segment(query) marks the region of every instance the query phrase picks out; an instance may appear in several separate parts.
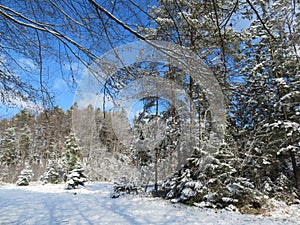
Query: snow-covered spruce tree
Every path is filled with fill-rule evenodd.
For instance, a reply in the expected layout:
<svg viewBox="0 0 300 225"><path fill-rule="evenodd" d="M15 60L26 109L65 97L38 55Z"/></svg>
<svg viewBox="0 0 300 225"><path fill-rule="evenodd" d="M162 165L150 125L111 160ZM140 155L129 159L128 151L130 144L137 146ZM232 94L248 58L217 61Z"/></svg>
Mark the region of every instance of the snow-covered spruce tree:
<svg viewBox="0 0 300 225"><path fill-rule="evenodd" d="M63 157L65 173L67 174L74 169L76 164L79 159L80 155L80 148L77 143L78 143L78 140L76 138L74 133L72 131L67 138L65 142L65 148L64 157Z"/></svg>
<svg viewBox="0 0 300 225"><path fill-rule="evenodd" d="M84 173L84 169L80 163L76 163L75 167L74 168L67 176L66 190L67 189L74 189L78 188L79 185L84 186L85 182L87 181L87 177Z"/></svg>
<svg viewBox="0 0 300 225"><path fill-rule="evenodd" d="M61 181L60 177L61 178L59 171L61 170L59 167L58 163L54 160L49 160L48 165L47 165L45 173L41 176L41 180L43 184L52 183L52 184L56 184L60 182Z"/></svg>
<svg viewBox="0 0 300 225"><path fill-rule="evenodd" d="M259 193L254 188L254 186L248 179L238 176L236 169L234 167L235 159L228 145L223 144L215 153L210 153L203 150L190 158L188 160L184 167L173 176L165 181L163 184L162 189L165 193L165 198L170 199L174 202L182 202L191 205L195 205L201 207L224 208L232 206L232 205L239 208L249 204L253 207L260 207Z"/></svg>
<svg viewBox="0 0 300 225"><path fill-rule="evenodd" d="M33 144L32 134L29 126L27 125L26 125L19 130L18 135L18 153L20 158L19 160L22 165L25 166L26 162L28 161L30 157L30 153L32 150L32 142Z"/></svg>
<svg viewBox="0 0 300 225"><path fill-rule="evenodd" d="M18 163L22 165L23 168L28 161L29 161L30 155L33 149L33 136L34 132L32 132L33 128L34 120L34 114L29 111L25 109L23 110L22 110L14 116L11 120L11 122L15 128L16 132L16 146L19 158Z"/></svg>
<svg viewBox="0 0 300 225"><path fill-rule="evenodd" d="M70 189L77 188L79 184L80 185L84 186L84 184L86 181L86 176L84 173L84 169L81 164L80 161L80 148L77 143L78 141L75 136L75 135L72 131L65 142L66 149L65 152L64 161L65 165L64 165L66 173L66 189Z"/></svg>
<svg viewBox="0 0 300 225"><path fill-rule="evenodd" d="M14 127L8 127L1 138L1 143L0 141L1 147L1 153L0 158L1 164L9 166L16 165L18 162L19 157L18 155L16 143L16 132Z"/></svg>
<svg viewBox="0 0 300 225"><path fill-rule="evenodd" d="M300 186L300 176L298 162L300 153L299 138L299 101L300 95L299 82L300 78L299 73L299 41L296 37L300 27L298 10L300 6L293 1L282 0L266 2L258 0L259 1L252 1L254 7L261 6L261 11L260 18L254 17L249 27L241 32L241 36L245 43L243 44L242 53L243 58L240 62L240 75L245 77L245 82L241 85L242 89L238 90L238 99L240 110L235 111L235 120L244 125L245 146L240 148L241 152L244 156L243 169L244 175L252 177L256 187L265 193L272 197L277 196L277 190L283 190L280 186L276 187L278 179L283 175L293 182L287 182L299 188ZM238 120L238 114L242 115ZM279 195L282 195L281 191L278 191Z"/></svg>
<svg viewBox="0 0 300 225"><path fill-rule="evenodd" d="M17 186L28 186L31 179L34 175L32 171L33 170L25 169L21 171L21 174L20 174L16 183Z"/></svg>
<svg viewBox="0 0 300 225"><path fill-rule="evenodd" d="M113 155L119 151L119 146L121 146L120 142L118 140L114 131L114 129L112 126L112 120L114 120L118 118L118 116L113 113L115 112L110 111L105 113L105 118L103 118L103 121L101 129L99 133L99 137L102 143L107 147L107 151L113 154Z"/></svg>

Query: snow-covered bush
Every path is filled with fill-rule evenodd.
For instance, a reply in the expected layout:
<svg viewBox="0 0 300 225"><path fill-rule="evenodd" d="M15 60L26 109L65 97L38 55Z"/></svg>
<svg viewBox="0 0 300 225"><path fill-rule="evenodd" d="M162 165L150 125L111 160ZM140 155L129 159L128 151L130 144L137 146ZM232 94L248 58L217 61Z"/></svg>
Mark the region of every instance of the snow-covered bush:
<svg viewBox="0 0 300 225"><path fill-rule="evenodd" d="M59 183L60 179L61 179L60 176L58 165L55 161L51 160L49 160L49 163L44 174L40 178L43 184L46 184L50 182L50 183L55 184Z"/></svg>
<svg viewBox="0 0 300 225"><path fill-rule="evenodd" d="M221 208L225 208L233 205L239 207L250 204L254 207L259 205L257 196L261 196L259 192L255 190L254 186L248 179L237 176L235 168L233 167L234 161L229 149L223 147L218 152L201 157L195 156L190 158L184 167L173 176L164 182L162 188L166 193L165 198L170 199L174 202L181 202L192 205L204 207Z"/></svg>
<svg viewBox="0 0 300 225"><path fill-rule="evenodd" d="M59 183L59 173L56 172L54 168L49 168L49 170L48 170L42 175L41 180L43 184L46 184L50 182L50 183L55 184Z"/></svg>
<svg viewBox="0 0 300 225"><path fill-rule="evenodd" d="M122 177L119 182L115 183L113 191L111 195L112 198L117 198L122 195L129 194L137 194L141 192L142 191L141 187L137 186L133 183L129 181L124 177Z"/></svg>
<svg viewBox="0 0 300 225"><path fill-rule="evenodd" d="M78 188L79 185L84 186L84 184L87 180L87 176L84 173L84 169L81 165L80 163L76 163L75 168L71 171L69 175L67 175L67 180L66 189L74 189Z"/></svg>
<svg viewBox="0 0 300 225"><path fill-rule="evenodd" d="M21 186L25 186L29 185L29 183L31 179L34 175L32 171L33 170L25 169L21 171L21 174L20 174L16 183L16 185Z"/></svg>

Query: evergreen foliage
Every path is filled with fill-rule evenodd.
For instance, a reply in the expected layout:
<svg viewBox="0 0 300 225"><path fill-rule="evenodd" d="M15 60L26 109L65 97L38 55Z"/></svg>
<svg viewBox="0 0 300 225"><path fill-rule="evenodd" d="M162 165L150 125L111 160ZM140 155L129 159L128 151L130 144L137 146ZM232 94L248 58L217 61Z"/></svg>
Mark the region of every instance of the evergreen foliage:
<svg viewBox="0 0 300 225"><path fill-rule="evenodd" d="M141 187L137 185L132 182L128 181L126 177L121 177L121 178L118 183L117 181L114 185L114 188L112 193L111 194L111 198L117 198L123 195L133 194L137 194L142 192Z"/></svg>
<svg viewBox="0 0 300 225"><path fill-rule="evenodd" d="M66 149L64 153L64 158L66 165L65 164L66 169L66 173L73 170L75 167L80 155L80 148L77 143L78 143L78 141L75 136L75 134L71 132L67 138L65 142L65 147Z"/></svg>
<svg viewBox="0 0 300 225"><path fill-rule="evenodd" d="M44 185L45 184L50 183L55 184L60 183L58 182L62 181L62 168L59 168L58 162L57 162L54 160L49 160L48 164L44 173L40 178Z"/></svg>
<svg viewBox="0 0 300 225"><path fill-rule="evenodd" d="M165 197L168 199L172 199L173 202L181 202L202 207L223 208L233 205L239 207L250 204L254 205L261 200L259 200L260 193L255 188L253 184L249 179L238 176L236 169L234 167L234 162L235 160L227 145L223 145L215 154L201 153L202 157L196 155L190 158L183 168L172 177L168 179L163 183L162 190L166 193Z"/></svg>
<svg viewBox="0 0 300 225"><path fill-rule="evenodd" d="M16 183L17 186L28 186L30 181L34 174L33 174L32 170L26 169L25 169L21 171L21 174L20 174Z"/></svg>
<svg viewBox="0 0 300 225"><path fill-rule="evenodd" d="M18 155L16 143L16 134L15 129L14 127L10 127L5 130L1 139L1 152L2 154L0 155L1 163L8 166L17 164L18 162Z"/></svg>
<svg viewBox="0 0 300 225"><path fill-rule="evenodd" d="M66 189L74 189L78 188L79 185L84 186L85 182L87 181L87 177L84 173L84 169L81 165L80 163L76 163L73 169L67 176Z"/></svg>

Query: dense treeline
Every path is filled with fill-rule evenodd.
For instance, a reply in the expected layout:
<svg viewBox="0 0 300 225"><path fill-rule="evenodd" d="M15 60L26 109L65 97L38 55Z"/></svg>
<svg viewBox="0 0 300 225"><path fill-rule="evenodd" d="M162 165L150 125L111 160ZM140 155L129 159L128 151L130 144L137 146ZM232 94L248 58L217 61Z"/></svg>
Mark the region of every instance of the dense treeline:
<svg viewBox="0 0 300 225"><path fill-rule="evenodd" d="M58 107L55 107L51 110L43 112L36 115L27 110L22 110L10 119L5 119L1 120L1 180L8 182L15 182L21 170L30 167L34 170L34 173L38 179L45 171L50 161L57 158L61 158L66 151L65 140L70 135L71 127L71 116L70 111L65 112Z"/></svg>
<svg viewBox="0 0 300 225"><path fill-rule="evenodd" d="M89 125L93 127L93 124L88 124L87 121L94 117L94 111L89 107L84 110L76 110L76 104L66 111L57 106L50 110L34 114L27 110L22 110L10 119L5 119L1 120L0 146L1 146L0 156L1 174L1 181L6 182L15 182L23 169L31 169L34 174L33 180L42 180L49 170L53 170L59 176L52 182L62 182L67 174L71 171L77 162L82 164L89 169L87 173L92 173L90 179L103 180L111 178L106 175L100 176L102 168L97 168L104 159L101 156L101 148L105 147L112 155L119 150L116 139L112 137L112 129L109 130L109 126L107 121L103 122L103 114L95 113L99 116L97 125L102 129L95 134L87 133L82 133L75 135L72 129L72 116L81 115L76 119L80 119L83 125L82 132L89 130ZM98 141L93 143L93 139ZM82 138L80 141L78 135Z"/></svg>

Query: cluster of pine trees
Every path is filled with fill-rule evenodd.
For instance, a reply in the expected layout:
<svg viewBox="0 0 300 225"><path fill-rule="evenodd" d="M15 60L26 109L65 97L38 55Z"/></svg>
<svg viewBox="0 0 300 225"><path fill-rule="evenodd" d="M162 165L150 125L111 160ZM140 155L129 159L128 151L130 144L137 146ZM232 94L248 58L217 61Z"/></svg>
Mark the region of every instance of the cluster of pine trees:
<svg viewBox="0 0 300 225"><path fill-rule="evenodd" d="M2 119L1 122L0 144L1 148L0 155L0 166L1 174L0 179L4 182L16 182L22 176L26 180L25 172L31 171L30 180L40 180L45 183L49 182L54 183L62 182L71 171L75 168L76 164L82 161L80 149L71 128L71 109L65 112L57 106L51 110L45 111L38 114L34 114L27 110L22 110L10 119ZM21 186L29 182L27 181L24 183L20 181Z"/></svg>
<svg viewBox="0 0 300 225"><path fill-rule="evenodd" d="M120 121L120 113L116 112L101 112L99 108L95 110L91 105L84 109L78 109L76 102L69 110L65 111L57 106L50 110L34 113L29 110L24 109L11 118L5 118L0 121L0 181L12 183L17 182L21 176L29 171L31 175L24 179L35 181L40 181L44 183L58 183L67 181L74 171L80 173L84 171L89 180L96 181L112 181L120 177L119 173L120 167L125 161L126 167L134 164L129 157L127 157L130 147L126 148L117 137L111 122L113 120ZM127 174L131 173L129 169L123 169Z"/></svg>

